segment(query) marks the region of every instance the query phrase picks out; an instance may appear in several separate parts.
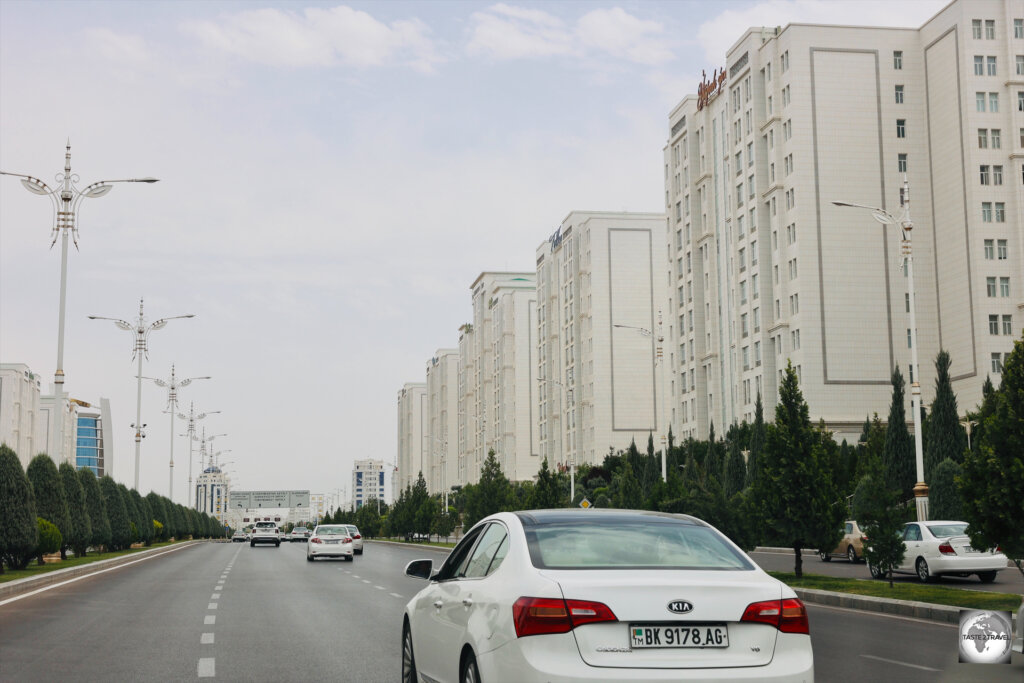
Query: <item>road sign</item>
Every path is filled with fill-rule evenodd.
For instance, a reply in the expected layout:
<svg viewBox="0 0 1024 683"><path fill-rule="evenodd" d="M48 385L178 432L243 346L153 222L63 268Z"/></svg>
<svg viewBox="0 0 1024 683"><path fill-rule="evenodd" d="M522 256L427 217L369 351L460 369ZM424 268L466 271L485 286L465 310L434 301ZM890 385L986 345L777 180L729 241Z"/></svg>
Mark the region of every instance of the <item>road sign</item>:
<svg viewBox="0 0 1024 683"><path fill-rule="evenodd" d="M310 503L309 499L310 495L309 490L257 491L239 491L231 490L230 495L230 507L235 510L260 509L309 508Z"/></svg>
<svg viewBox="0 0 1024 683"><path fill-rule="evenodd" d="M589 509L589 508L593 507L592 503L586 498L583 498L578 506L584 509Z"/></svg>

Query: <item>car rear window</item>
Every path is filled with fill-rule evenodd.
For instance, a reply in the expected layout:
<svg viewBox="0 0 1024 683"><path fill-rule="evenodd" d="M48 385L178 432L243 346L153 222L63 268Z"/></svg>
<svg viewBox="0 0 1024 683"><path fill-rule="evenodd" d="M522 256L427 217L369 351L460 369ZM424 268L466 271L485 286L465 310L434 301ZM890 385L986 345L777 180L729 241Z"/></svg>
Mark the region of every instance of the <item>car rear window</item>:
<svg viewBox="0 0 1024 683"><path fill-rule="evenodd" d="M348 535L348 530L343 527L319 527L316 532L318 536L331 535Z"/></svg>
<svg viewBox="0 0 1024 683"><path fill-rule="evenodd" d="M276 527L276 524L272 522L260 522L255 525L256 528L272 528Z"/></svg>
<svg viewBox="0 0 1024 683"><path fill-rule="evenodd" d="M968 525L965 523L960 523L956 524L930 524L926 525L930 532L937 538L946 538L954 536L964 535Z"/></svg>
<svg viewBox="0 0 1024 683"><path fill-rule="evenodd" d="M752 570L754 566L730 545L727 540L712 528L683 523L648 523L601 519L599 523L549 523L525 528L532 563L538 568L559 569L645 569Z"/></svg>

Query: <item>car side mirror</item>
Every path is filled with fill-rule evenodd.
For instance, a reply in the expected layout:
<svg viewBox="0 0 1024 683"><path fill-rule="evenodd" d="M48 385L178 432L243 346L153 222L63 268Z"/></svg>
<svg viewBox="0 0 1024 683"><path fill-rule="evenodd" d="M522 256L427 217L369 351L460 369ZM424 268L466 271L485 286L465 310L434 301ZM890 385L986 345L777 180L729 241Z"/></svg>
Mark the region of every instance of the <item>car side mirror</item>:
<svg viewBox="0 0 1024 683"><path fill-rule="evenodd" d="M426 580L430 579L432 572L432 560L428 559L421 559L410 562L405 568L405 575Z"/></svg>

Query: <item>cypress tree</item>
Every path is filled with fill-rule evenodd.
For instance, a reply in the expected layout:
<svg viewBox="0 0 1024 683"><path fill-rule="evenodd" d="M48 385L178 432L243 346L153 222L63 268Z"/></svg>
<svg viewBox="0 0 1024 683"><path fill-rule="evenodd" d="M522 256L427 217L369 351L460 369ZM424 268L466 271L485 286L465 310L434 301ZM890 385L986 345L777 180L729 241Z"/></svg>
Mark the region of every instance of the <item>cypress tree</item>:
<svg viewBox="0 0 1024 683"><path fill-rule="evenodd" d="M99 479L99 487L105 503L110 523L111 537L110 546L115 550L129 548L132 540L130 522L126 506L116 483L108 474Z"/></svg>
<svg viewBox="0 0 1024 683"><path fill-rule="evenodd" d="M26 471L28 478L32 485L36 501L37 516L46 520L56 526L62 538L71 538L73 534L72 525L61 477L55 465L49 456L45 454L39 454L30 461ZM63 547L59 547L63 559L67 559Z"/></svg>
<svg viewBox="0 0 1024 683"><path fill-rule="evenodd" d="M529 505L530 509L540 509L559 508L565 506L565 499L554 473L549 469L547 458L545 457L540 468L537 481L531 492Z"/></svg>
<svg viewBox="0 0 1024 683"><path fill-rule="evenodd" d="M85 556L92 534L92 528L86 504L84 491L75 469L69 462L62 462L58 469L67 501L72 530L70 537L64 537L61 550L62 556L66 556L66 550L70 547L76 556Z"/></svg>
<svg viewBox="0 0 1024 683"><path fill-rule="evenodd" d="M130 494L129 490L124 484L117 483L118 490L125 504L126 511L128 515L129 524L131 531L131 539L133 543L141 540L140 519L139 512Z"/></svg>
<svg viewBox="0 0 1024 683"><path fill-rule="evenodd" d="M748 459L746 465L747 470L746 487L752 486L759 473L759 456L763 450L765 439L765 426L761 394L758 391L755 406L755 416L750 435Z"/></svg>
<svg viewBox="0 0 1024 683"><path fill-rule="evenodd" d="M503 473L492 448L482 466L480 479L466 505L465 525L467 528L481 519L493 513L509 509L512 498L513 490L510 482Z"/></svg>
<svg viewBox="0 0 1024 683"><path fill-rule="evenodd" d="M146 546L150 545L153 539L153 516L147 500L143 497L134 488L130 492L132 499L139 514L136 524L139 529L140 539Z"/></svg>
<svg viewBox="0 0 1024 683"><path fill-rule="evenodd" d="M38 543L38 533L36 509L32 487L15 452L5 444L0 444L0 574L5 563L12 568L22 568L26 565Z"/></svg>
<svg viewBox="0 0 1024 683"><path fill-rule="evenodd" d="M938 520L959 520L964 518L963 506L956 480L961 471L961 465L947 458L940 463L929 476L929 517Z"/></svg>
<svg viewBox="0 0 1024 683"><path fill-rule="evenodd" d="M966 448L966 433L960 424L956 398L952 388L949 372L951 361L949 353L942 349L936 357L935 366L937 372L935 398L931 406L931 413L928 423L928 430L922 434L926 437L924 445L924 455L925 475L930 478L930 474L942 460L949 458L956 462L962 462Z"/></svg>
<svg viewBox="0 0 1024 683"><path fill-rule="evenodd" d="M913 439L907 429L905 407L905 381L898 367L893 372L891 377L892 395L883 453L883 466L886 479L899 494L902 500L909 500L913 495L913 488L916 482L916 465Z"/></svg>
<svg viewBox="0 0 1024 683"><path fill-rule="evenodd" d="M737 493L741 492L745 486L746 474L746 468L741 451L739 442L735 439L730 445L728 459L726 463L725 490L725 494L727 498L731 498Z"/></svg>
<svg viewBox="0 0 1024 683"><path fill-rule="evenodd" d="M840 537L839 531L845 510L838 498L831 474L825 465L819 435L810 423L808 406L802 397L793 364L788 363L780 389L780 401L777 407L773 429L769 430L761 463L761 474L756 491L766 523L786 546L794 550L796 578L802 578L802 548L835 547Z"/></svg>
<svg viewBox="0 0 1024 683"><path fill-rule="evenodd" d="M86 468L77 471L77 475L82 486L92 530L90 545L98 552L102 552L101 548L110 549L112 535L111 527L104 497L101 492L97 478L91 469Z"/></svg>
<svg viewBox="0 0 1024 683"><path fill-rule="evenodd" d="M145 498L150 507L152 519L162 525L161 532L159 536L159 540L166 540L171 536L167 527L167 516L162 497L154 492L150 492Z"/></svg>
<svg viewBox="0 0 1024 683"><path fill-rule="evenodd" d="M623 509L641 509L643 500L641 487L630 465L627 461L617 474L613 476L613 488L615 492L612 501L613 507Z"/></svg>

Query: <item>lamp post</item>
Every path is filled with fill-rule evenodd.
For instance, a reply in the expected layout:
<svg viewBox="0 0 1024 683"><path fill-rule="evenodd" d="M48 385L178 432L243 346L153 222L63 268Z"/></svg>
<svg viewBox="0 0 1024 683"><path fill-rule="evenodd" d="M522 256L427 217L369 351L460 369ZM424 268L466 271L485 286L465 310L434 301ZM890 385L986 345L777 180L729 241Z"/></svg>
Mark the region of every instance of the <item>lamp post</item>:
<svg viewBox="0 0 1024 683"><path fill-rule="evenodd" d="M169 493L168 498L173 500L173 473L174 463L173 456L174 434L174 419L178 401L177 396L177 389L190 385L193 380L210 379L210 376L195 377L178 380L175 374L175 367L172 363L172 368L170 378L166 380L146 377L145 379L149 379L154 382L157 386L168 388L168 411L171 418L170 441L169 482Z"/></svg>
<svg viewBox="0 0 1024 683"><path fill-rule="evenodd" d="M23 186L34 194L49 197L53 208L52 247L60 235L62 243L57 354L57 362L54 381L53 446L51 454L55 462L63 461L64 384L65 374L63 369L68 249L69 234L78 249L77 210L83 199L103 197L111 191L113 183L128 182L156 183L158 178L146 178L97 181L80 190L76 185L80 176L71 172L70 140L67 141L64 172L56 174L55 181L59 186L53 189L40 179L29 175L0 171L0 175L8 175L20 178Z"/></svg>
<svg viewBox="0 0 1024 683"><path fill-rule="evenodd" d="M204 413L196 414L194 407L194 403L190 402L189 414L178 413L177 415L180 419L187 420L187 429L186 433L189 438L189 475L188 484L189 494L188 505L192 508L192 466L194 457L193 454L193 443L196 439L196 422L203 419L208 415L220 413L222 411L211 411Z"/></svg>
<svg viewBox="0 0 1024 683"><path fill-rule="evenodd" d="M972 427L978 425L978 422L972 420L966 419L960 421L960 425L965 428L968 442L968 451L972 450L971 445L971 437Z"/></svg>
<svg viewBox="0 0 1024 683"><path fill-rule="evenodd" d="M906 270L908 282L911 359L911 403L912 423L914 431L917 482L914 489L918 521L928 521L928 488L925 482L923 455L922 431L919 423L920 417L921 398L916 321L916 304L911 236L913 228L910 211L910 195L908 177L904 174L901 192L901 205L904 209L898 217L883 209L866 205L840 201L832 201L835 206L866 209L872 212L872 217L878 222L884 225L898 225L902 231L901 246L901 254Z"/></svg>
<svg viewBox="0 0 1024 683"><path fill-rule="evenodd" d="M662 443L661 474L663 481L667 481L667 428L664 407L667 402L665 392L664 382L662 376L664 371L662 367L663 353L662 312L658 311L658 334L656 338L655 355L655 366L659 367L655 380L655 412L663 412L662 427L666 430L660 437ZM614 328L631 329L636 331L645 337L653 337L652 330L642 327L623 324L613 324ZM662 386L661 401L663 410L658 411L657 386L660 378Z"/></svg>
<svg viewBox="0 0 1024 683"><path fill-rule="evenodd" d="M568 461L570 472L570 505L575 498L575 457L569 456L565 451L565 434L568 430L568 426L564 424L563 414L568 407L574 407L575 403L571 393L573 390L567 388L564 384L557 380L550 380L539 378L537 382L557 385L562 390L563 403L560 407L559 414L560 450L560 454L562 458Z"/></svg>
<svg viewBox="0 0 1024 683"><path fill-rule="evenodd" d="M132 426L135 430L135 465L134 488L138 491L141 444L141 440L145 437L142 432L141 413L142 362L144 356L148 358L148 337L151 332L165 327L169 321L174 319L193 318L194 314L179 315L159 319L149 324L144 315L143 299L140 299L139 313L137 321L133 324L123 320L99 316L87 316L93 320L111 320L118 328L132 333L135 337L135 343L133 351L133 360L137 359L138 363L137 382L137 416L136 423Z"/></svg>

